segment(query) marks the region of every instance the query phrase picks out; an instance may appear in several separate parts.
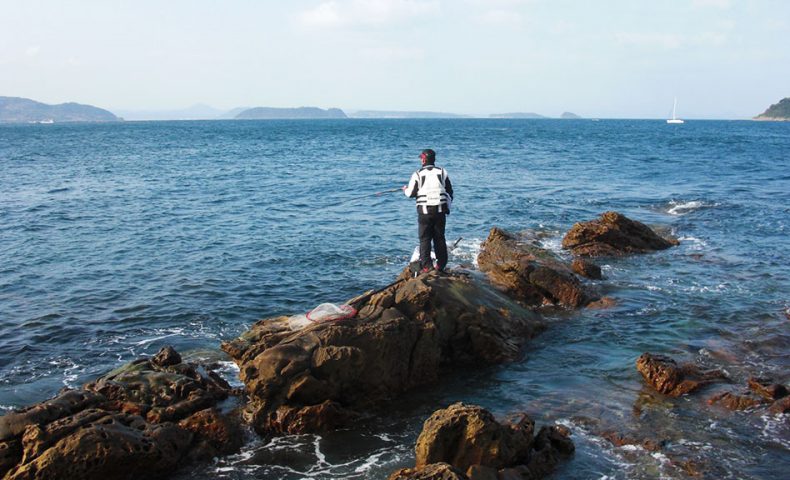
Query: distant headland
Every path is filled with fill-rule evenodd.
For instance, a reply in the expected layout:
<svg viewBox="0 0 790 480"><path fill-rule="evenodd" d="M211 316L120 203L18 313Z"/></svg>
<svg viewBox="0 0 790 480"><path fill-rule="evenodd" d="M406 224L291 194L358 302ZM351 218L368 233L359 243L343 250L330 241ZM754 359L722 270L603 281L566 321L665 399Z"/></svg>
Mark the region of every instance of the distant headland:
<svg viewBox="0 0 790 480"><path fill-rule="evenodd" d="M74 122L117 122L123 120L109 111L89 105L74 103L66 103L54 105L50 105L25 98L0 96L0 123L51 123Z"/></svg>
<svg viewBox="0 0 790 480"><path fill-rule="evenodd" d="M464 115L444 112L420 111L398 111L376 110L359 110L349 112L349 117L354 118L384 119L391 118L407 119L409 118L426 119L464 118L468 116Z"/></svg>
<svg viewBox="0 0 790 480"><path fill-rule="evenodd" d="M513 112L511 113L504 113L490 114L488 118L516 119L544 119L548 117L535 113L531 112Z"/></svg>
<svg viewBox="0 0 790 480"><path fill-rule="evenodd" d="M772 121L790 121L790 97L785 97L777 103L772 105L764 112L754 118L755 120Z"/></svg>
<svg viewBox="0 0 790 480"><path fill-rule="evenodd" d="M330 108L325 110L320 108L314 107L282 108L264 107L256 107L241 111L234 118L239 120L250 119L341 119L348 118L346 114L341 110L337 108Z"/></svg>

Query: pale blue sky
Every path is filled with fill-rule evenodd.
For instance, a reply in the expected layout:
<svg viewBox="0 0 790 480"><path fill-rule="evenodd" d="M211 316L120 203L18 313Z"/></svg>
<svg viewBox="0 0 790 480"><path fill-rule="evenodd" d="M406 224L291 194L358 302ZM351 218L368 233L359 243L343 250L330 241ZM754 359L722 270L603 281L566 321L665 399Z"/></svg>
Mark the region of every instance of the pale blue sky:
<svg viewBox="0 0 790 480"><path fill-rule="evenodd" d="M316 106L348 109L427 110L476 114L529 111L555 116L568 109L584 116L662 118L670 112L674 95L678 97L680 115L687 118L740 118L753 116L790 93L790 2L782 0L625 0L603 1L539 0L267 0L72 1L0 0L0 95L29 97L49 103L76 101L114 109L169 109L204 103L223 109L239 106Z"/></svg>

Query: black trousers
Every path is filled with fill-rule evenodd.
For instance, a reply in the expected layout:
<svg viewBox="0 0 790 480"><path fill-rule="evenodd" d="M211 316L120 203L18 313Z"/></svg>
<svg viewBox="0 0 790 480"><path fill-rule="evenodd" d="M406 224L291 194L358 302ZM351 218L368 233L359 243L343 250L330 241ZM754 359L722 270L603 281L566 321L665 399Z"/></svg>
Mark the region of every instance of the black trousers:
<svg viewBox="0 0 790 480"><path fill-rule="evenodd" d="M445 269L448 259L447 249L445 237L446 213L432 213L424 214L420 213L418 216L418 228L420 244L420 268L431 267L431 245L433 242L433 248L435 252L437 260L437 267L440 269Z"/></svg>

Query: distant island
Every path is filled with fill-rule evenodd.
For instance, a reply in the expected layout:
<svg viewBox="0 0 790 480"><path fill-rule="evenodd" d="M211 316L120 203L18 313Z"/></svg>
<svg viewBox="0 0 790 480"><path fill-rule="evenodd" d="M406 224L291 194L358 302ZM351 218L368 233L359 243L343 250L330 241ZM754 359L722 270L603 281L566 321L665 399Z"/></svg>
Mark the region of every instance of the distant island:
<svg viewBox="0 0 790 480"><path fill-rule="evenodd" d="M774 121L790 121L790 97L787 97L772 105L764 112L754 118L755 120Z"/></svg>
<svg viewBox="0 0 790 480"><path fill-rule="evenodd" d="M51 123L74 122L117 122L123 120L109 111L89 105L74 103L66 103L55 105L49 105L26 98L16 97L0 97L0 123Z"/></svg>
<svg viewBox="0 0 790 480"><path fill-rule="evenodd" d="M315 107L282 108L264 107L256 107L242 111L235 116L235 119L343 119L348 118L346 114L338 108L322 109Z"/></svg>
<svg viewBox="0 0 790 480"><path fill-rule="evenodd" d="M373 110L362 110L350 112L349 116L352 118L362 118L379 119L396 118L400 119L417 118L417 119L422 118L426 119L433 118L439 119L442 118L463 118L467 116L458 114L442 112L420 111L395 111Z"/></svg>
<svg viewBox="0 0 790 480"><path fill-rule="evenodd" d="M581 119L582 117L574 113L570 112L565 112L561 114L560 118L563 119Z"/></svg>
<svg viewBox="0 0 790 480"><path fill-rule="evenodd" d="M536 113L530 112L515 112L511 113L490 114L489 118L514 119L542 119L549 118L542 115Z"/></svg>

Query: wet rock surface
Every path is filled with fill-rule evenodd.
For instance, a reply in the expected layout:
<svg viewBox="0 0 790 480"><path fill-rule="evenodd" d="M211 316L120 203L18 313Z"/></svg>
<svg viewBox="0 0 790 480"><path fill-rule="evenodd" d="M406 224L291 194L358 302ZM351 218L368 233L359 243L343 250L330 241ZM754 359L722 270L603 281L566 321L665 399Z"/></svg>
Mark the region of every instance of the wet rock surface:
<svg viewBox="0 0 790 480"><path fill-rule="evenodd" d="M708 399L708 403L712 405L720 405L728 409L736 411L745 410L760 406L766 402L763 399L755 396L748 393L744 394L739 394L727 391L716 394Z"/></svg>
<svg viewBox="0 0 790 480"><path fill-rule="evenodd" d="M224 343L223 348L240 366L240 376L251 396L245 415L259 433L303 433L334 429L347 423L359 411L369 407L378 400L394 396L419 386L438 382L442 372L465 366L506 362L520 358L526 342L544 328L539 317L479 279L458 273L447 275L432 273L413 278L405 271L397 283L379 292L349 302L360 310L356 317L338 321L317 323L296 331L289 329L288 316L261 320L236 340Z"/></svg>
<svg viewBox="0 0 790 480"><path fill-rule="evenodd" d="M537 479L548 475L562 458L572 454L575 449L568 430L557 426L543 426L535 436L534 423L526 414L520 414L511 422L499 423L489 411L477 406L457 403L434 413L425 423L415 446L416 458L415 467L398 471L389 476L390 480L421 479L425 478L498 479L504 478ZM433 477L434 472L452 473L453 477Z"/></svg>
<svg viewBox="0 0 790 480"><path fill-rule="evenodd" d="M205 455L230 453L239 448L242 438L237 424L227 417L218 414L214 407L231 393L229 385L216 374L197 365L183 363L173 348L165 348L154 358L137 360L87 385L81 390L67 390L52 399L0 417L0 473L7 480L67 478L89 479L159 477L172 472L188 460L209 460Z"/></svg>
<svg viewBox="0 0 790 480"><path fill-rule="evenodd" d="M592 279L599 280L603 279L601 268L597 265L585 259L577 258L572 261L571 267L574 272L581 276Z"/></svg>
<svg viewBox="0 0 790 480"><path fill-rule="evenodd" d="M533 242L498 228L493 227L486 240L481 246L478 262L480 270L486 273L492 283L526 306L559 305L574 308L583 306L593 300L598 299L596 295L581 283L568 265L563 262L552 253Z"/></svg>
<svg viewBox="0 0 790 480"><path fill-rule="evenodd" d="M679 364L669 356L645 353L636 360L636 367L646 382L658 392L669 396L676 397L693 392L703 386L725 378L720 371L706 371L693 364Z"/></svg>
<svg viewBox="0 0 790 480"><path fill-rule="evenodd" d="M602 214L598 219L574 224L564 237L562 243L563 248L570 250L576 255L584 257L603 256L618 256L637 253L646 253L666 249L680 243L674 238L666 239L660 236L645 224L632 220L617 212L610 211Z"/></svg>

